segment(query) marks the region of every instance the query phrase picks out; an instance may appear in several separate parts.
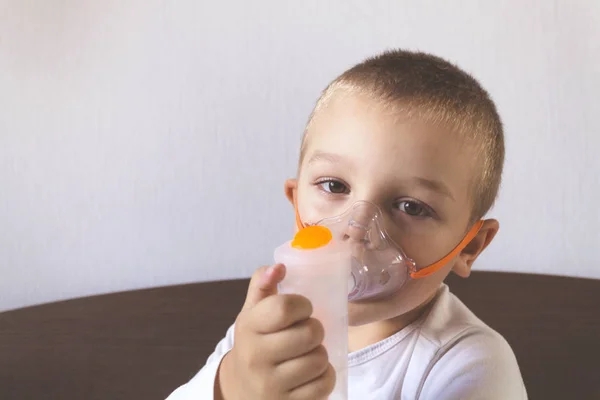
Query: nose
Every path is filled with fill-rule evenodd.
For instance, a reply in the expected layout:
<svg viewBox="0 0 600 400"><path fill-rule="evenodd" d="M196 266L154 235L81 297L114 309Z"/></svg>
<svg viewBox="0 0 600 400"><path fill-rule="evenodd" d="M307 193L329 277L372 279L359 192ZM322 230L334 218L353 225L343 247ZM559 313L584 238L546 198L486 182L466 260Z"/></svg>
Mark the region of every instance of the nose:
<svg viewBox="0 0 600 400"><path fill-rule="evenodd" d="M369 233L370 227L368 223L365 224L354 219L351 219L348 224L345 234L345 238L358 242L364 242L369 240Z"/></svg>
<svg viewBox="0 0 600 400"><path fill-rule="evenodd" d="M346 240L350 240L362 243L371 247L378 248L381 237L379 224L381 217L381 213L378 208L378 207L373 204L365 202L359 202L353 206L348 221L344 237Z"/></svg>

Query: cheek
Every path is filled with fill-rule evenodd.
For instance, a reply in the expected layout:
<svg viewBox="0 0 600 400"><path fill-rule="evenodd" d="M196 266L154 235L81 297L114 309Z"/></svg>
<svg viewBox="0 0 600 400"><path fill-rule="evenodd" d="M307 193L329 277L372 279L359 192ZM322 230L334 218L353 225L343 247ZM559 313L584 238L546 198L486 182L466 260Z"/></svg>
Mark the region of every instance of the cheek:
<svg viewBox="0 0 600 400"><path fill-rule="evenodd" d="M441 259L453 250L460 242L463 238L465 234L463 224L458 222L454 222L451 224L442 224L434 225L422 230L402 231L395 233L394 238L408 257L412 259L416 263L418 268L423 268Z"/></svg>
<svg viewBox="0 0 600 400"><path fill-rule="evenodd" d="M319 188L310 182L304 181L300 181L298 187L298 210L301 218L304 223L316 223L322 219L338 215L345 211L343 201L336 200L328 198L326 194L321 192Z"/></svg>

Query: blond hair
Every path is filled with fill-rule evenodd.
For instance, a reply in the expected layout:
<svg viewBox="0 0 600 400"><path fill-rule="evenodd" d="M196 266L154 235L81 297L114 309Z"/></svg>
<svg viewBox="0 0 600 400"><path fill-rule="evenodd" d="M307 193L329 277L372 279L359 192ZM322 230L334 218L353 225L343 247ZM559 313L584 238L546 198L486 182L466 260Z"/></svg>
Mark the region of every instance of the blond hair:
<svg viewBox="0 0 600 400"><path fill-rule="evenodd" d="M493 101L476 79L455 65L439 57L424 53L399 50L386 52L361 62L343 73L328 85L319 98L307 124L302 144L300 162L304 155L307 139L307 133L317 113L326 106L333 94L339 91L358 93L369 96L383 105L403 112L410 117L415 117L460 133L474 145L474 158L479 158L480 167L472 183L473 191L473 220L484 216L494 204L500 186L505 153L502 123Z"/></svg>

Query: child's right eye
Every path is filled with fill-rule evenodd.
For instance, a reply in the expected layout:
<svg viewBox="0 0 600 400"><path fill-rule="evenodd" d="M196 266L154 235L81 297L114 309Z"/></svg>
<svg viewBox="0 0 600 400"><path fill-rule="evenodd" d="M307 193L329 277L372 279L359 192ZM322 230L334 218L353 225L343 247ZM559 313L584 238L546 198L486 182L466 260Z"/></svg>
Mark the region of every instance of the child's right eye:
<svg viewBox="0 0 600 400"><path fill-rule="evenodd" d="M328 193L335 194L348 194L349 190L347 186L343 183L337 180L331 179L325 179L327 180L322 180L316 183L322 190Z"/></svg>

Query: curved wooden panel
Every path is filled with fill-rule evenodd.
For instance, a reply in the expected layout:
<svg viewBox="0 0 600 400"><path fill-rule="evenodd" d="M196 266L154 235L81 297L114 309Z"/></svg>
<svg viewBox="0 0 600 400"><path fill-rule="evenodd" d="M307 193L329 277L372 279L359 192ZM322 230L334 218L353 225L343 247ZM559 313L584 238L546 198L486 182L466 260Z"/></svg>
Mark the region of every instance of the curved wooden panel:
<svg viewBox="0 0 600 400"><path fill-rule="evenodd" d="M112 399L162 399L196 372L234 319L244 300L247 279L166 287L83 298L0 313L0 399ZM517 354L531 399L585 399L600 398L600 381L597 376L596 362L600 357L600 281L560 277L486 272L476 272L466 281L452 276L448 281L451 289L481 318L505 336Z"/></svg>

